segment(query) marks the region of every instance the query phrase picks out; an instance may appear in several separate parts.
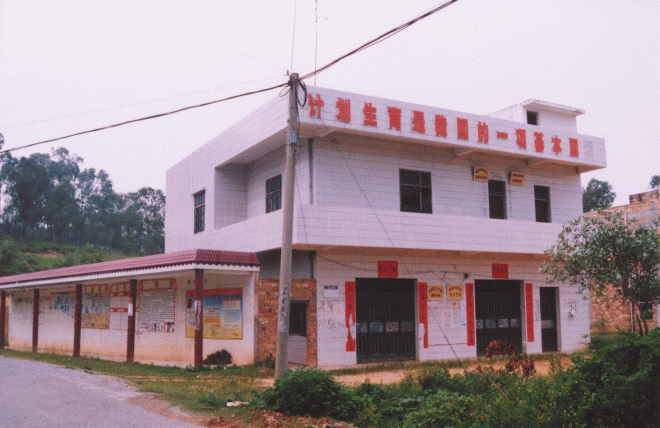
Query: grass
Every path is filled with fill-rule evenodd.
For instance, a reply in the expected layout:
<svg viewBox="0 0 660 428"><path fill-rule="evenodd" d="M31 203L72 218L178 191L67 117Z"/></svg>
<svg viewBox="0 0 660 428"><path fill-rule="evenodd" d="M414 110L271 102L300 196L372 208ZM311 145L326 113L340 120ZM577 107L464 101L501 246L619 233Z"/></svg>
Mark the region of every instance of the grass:
<svg viewBox="0 0 660 428"><path fill-rule="evenodd" d="M124 379L134 384L139 391L155 394L158 398L208 420L215 418L238 421L250 426L251 422L264 418L264 411L255 410L255 406L227 408L225 401L246 401L250 403L259 402L258 397L267 389L265 380L274 378L274 369L261 365L230 367L223 369L197 369L136 363L118 362L85 357L75 358L70 356L16 351L3 349L0 356L33 360L54 364L73 369L80 369L88 372L113 376ZM397 362L381 364L372 364L355 368L348 368L330 371L335 376L341 375L364 374L386 371L405 371L414 373L409 379L425 373L444 368L458 368L474 364L488 365L500 359L487 360L482 358L477 360L422 362ZM287 418L284 426L318 426L318 421L307 418ZM566 357L566 354L534 355L536 361Z"/></svg>

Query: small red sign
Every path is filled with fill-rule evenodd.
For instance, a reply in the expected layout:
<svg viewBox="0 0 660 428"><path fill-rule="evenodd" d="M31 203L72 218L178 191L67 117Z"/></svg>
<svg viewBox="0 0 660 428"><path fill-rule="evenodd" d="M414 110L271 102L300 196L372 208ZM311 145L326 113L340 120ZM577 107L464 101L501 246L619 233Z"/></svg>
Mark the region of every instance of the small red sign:
<svg viewBox="0 0 660 428"><path fill-rule="evenodd" d="M492 264L492 278L497 279L508 279L509 277L508 265L506 264L494 264L496 263Z"/></svg>
<svg viewBox="0 0 660 428"><path fill-rule="evenodd" d="M398 261L378 261L378 278L398 278Z"/></svg>

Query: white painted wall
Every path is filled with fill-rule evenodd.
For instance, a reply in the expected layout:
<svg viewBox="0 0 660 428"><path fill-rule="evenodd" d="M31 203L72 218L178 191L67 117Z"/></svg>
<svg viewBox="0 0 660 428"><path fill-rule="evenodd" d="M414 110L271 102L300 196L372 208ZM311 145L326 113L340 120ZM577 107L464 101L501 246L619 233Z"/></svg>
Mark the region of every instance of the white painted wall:
<svg viewBox="0 0 660 428"><path fill-rule="evenodd" d="M151 332L137 330L135 338L135 362L171 364L186 366L194 363L194 338L186 336L186 292L194 290L194 274L174 275L177 287L175 293L175 332ZM205 289L243 288L243 338L239 340L226 340L204 339L204 356L225 349L231 353L234 363L241 365L254 363L255 354L255 337L254 320L256 315L255 300L255 273L232 273L223 275L213 274L206 274ZM51 306L53 294L63 292L74 292L74 284L42 288L40 292L39 340L38 351L66 354L71 354L73 347L73 316ZM30 350L32 342L32 291L10 291L9 320L9 345L10 349ZM81 333L81 355L125 361L127 333L126 329L104 329L82 328ZM125 277L103 282L103 284L128 280ZM138 292L138 307L140 304L140 292ZM136 330L139 323L139 310Z"/></svg>
<svg viewBox="0 0 660 428"><path fill-rule="evenodd" d="M393 257L370 255L348 255L336 253L323 253L318 256L317 265L318 349L319 367L328 367L356 365L356 352L346 352L347 330L345 326L345 282L356 278L377 276L377 261L382 260L397 260L399 264L399 278L413 278L431 285L463 284L480 279L492 279L491 263L504 263L509 265L509 278L533 284L534 294L534 342L526 342L525 299L521 300L523 320L523 345L525 353L541 353L541 332L539 286L553 285L559 288L559 302L558 321L560 330L559 345L561 351L570 352L581 348L585 340L583 336L589 333L590 324L589 301L577 292L576 287L564 284L546 284L544 276L539 272L539 262L507 260L483 260L463 258L437 258L432 256L402 257ZM420 361L455 358L454 352L460 358L476 358L476 346L470 348L466 344L467 338L465 300L461 300L460 314L429 311L429 348L423 348L418 341L418 353ZM339 298L325 298L323 290L325 285L339 286L340 294ZM573 304L576 309L575 316L568 314ZM418 338L421 333L417 324ZM454 347L449 346L445 336ZM464 280L464 273L470 276Z"/></svg>

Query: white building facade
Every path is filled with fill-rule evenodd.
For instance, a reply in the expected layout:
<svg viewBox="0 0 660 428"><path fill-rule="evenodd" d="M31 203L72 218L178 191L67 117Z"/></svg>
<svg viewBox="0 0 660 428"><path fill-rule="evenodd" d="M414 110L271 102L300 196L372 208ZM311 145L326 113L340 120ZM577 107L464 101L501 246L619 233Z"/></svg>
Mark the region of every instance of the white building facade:
<svg viewBox="0 0 660 428"><path fill-rule="evenodd" d="M528 354L556 350L568 352L580 348L590 325L590 304L569 284L547 284L540 270L544 251L554 244L563 223L582 214L580 173L605 167L605 140L577 133L576 117L584 112L579 109L533 100L484 116L308 86L305 106L299 109L299 135L296 156L293 277L316 279L318 366L323 367L348 366L370 361L450 359L481 356L492 340L505 340ZM167 171L165 252L196 248L255 252L259 256L261 277L278 277L282 222L281 204L288 111L286 96L271 101Z"/></svg>

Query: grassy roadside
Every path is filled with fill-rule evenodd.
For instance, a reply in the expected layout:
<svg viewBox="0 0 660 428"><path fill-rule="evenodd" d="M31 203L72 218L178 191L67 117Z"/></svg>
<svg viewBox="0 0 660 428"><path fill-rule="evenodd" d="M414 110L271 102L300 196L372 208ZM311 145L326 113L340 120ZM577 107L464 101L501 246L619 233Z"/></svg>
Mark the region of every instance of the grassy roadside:
<svg viewBox="0 0 660 428"><path fill-rule="evenodd" d="M70 356L41 353L21 352L4 349L0 351L0 356L45 362L92 373L114 376L130 382L141 392L153 393L156 397L199 417L208 422L208 426L247 427L278 427L282 426L305 427L325 426L328 421L297 417L285 417L277 413L257 409L252 405L245 407L226 407L226 401L244 401L254 404L258 396L271 385L274 374L272 369L262 365L197 370L189 368L109 361L93 358L74 358ZM439 369L457 369L469 366L472 371L477 365L486 366L495 365L507 359L503 358L475 360L430 362L397 362L381 364L371 364L355 368L348 368L330 371L336 377L384 372L404 372L412 379ZM549 361L569 358L566 354L533 355L536 362Z"/></svg>
<svg viewBox="0 0 660 428"><path fill-rule="evenodd" d="M206 369L198 370L168 366L158 366L145 364L107 361L94 358L74 358L69 356L40 353L23 352L1 349L0 356L12 358L26 359L54 364L73 369L80 369L91 373L108 375L124 379L134 384L139 391L153 393L160 399L209 420L232 420L248 424L252 416L253 407L237 407L229 408L224 405L226 401L243 401L252 402L257 395L266 388L258 380L273 377L273 370L263 366L232 367L225 369Z"/></svg>

